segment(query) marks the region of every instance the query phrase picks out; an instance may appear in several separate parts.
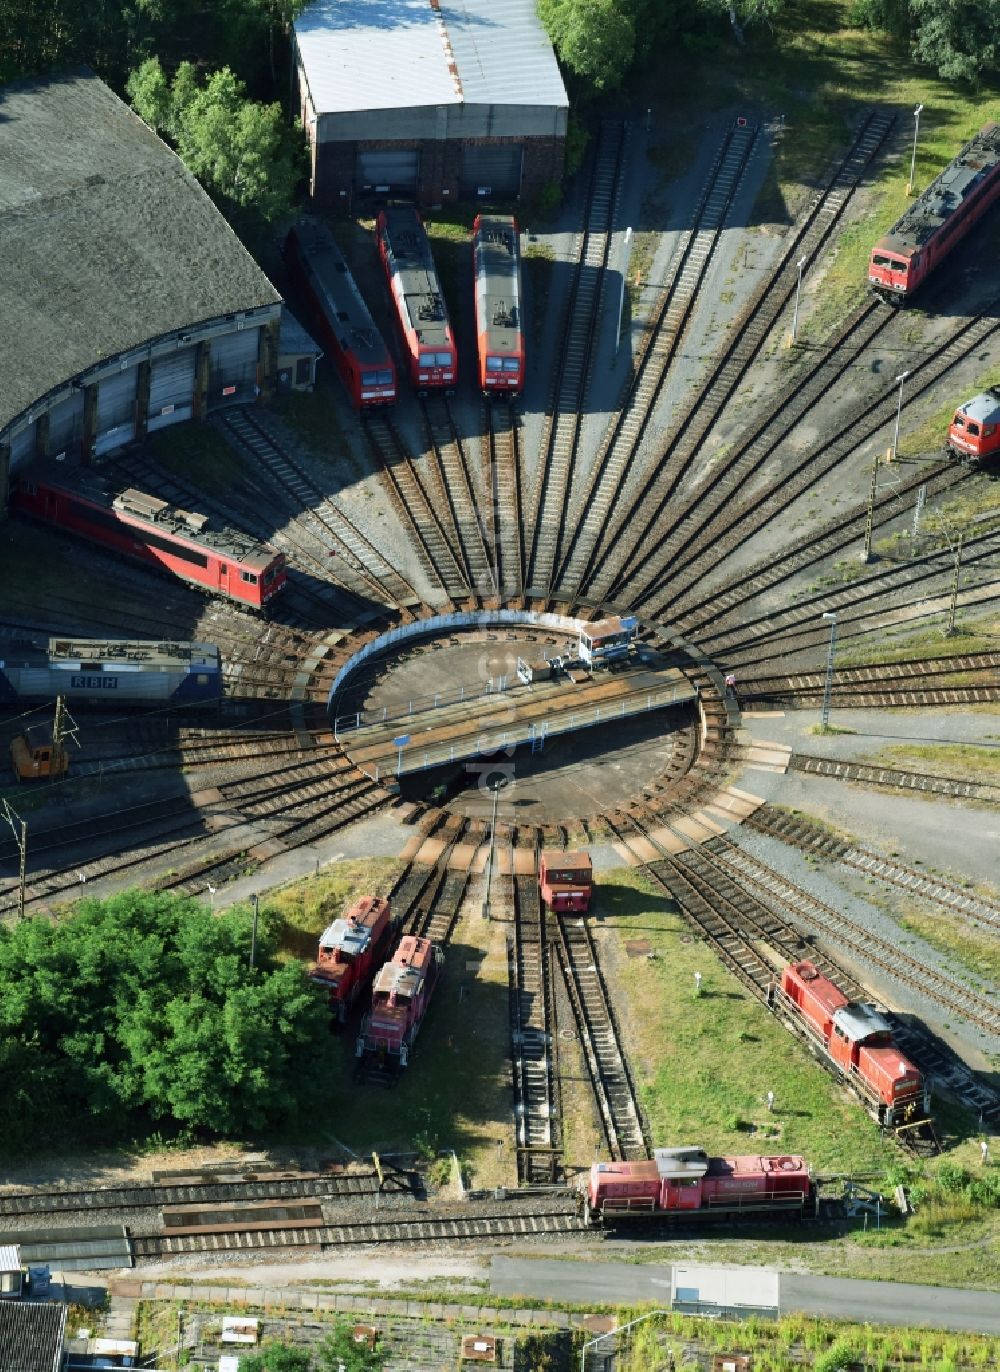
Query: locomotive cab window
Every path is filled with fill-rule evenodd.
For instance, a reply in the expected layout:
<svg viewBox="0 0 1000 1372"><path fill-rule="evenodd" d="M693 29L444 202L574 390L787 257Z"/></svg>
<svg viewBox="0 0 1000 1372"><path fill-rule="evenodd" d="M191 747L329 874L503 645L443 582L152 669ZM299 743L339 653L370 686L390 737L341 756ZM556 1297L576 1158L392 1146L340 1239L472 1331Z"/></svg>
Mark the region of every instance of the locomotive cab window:
<svg viewBox="0 0 1000 1372"><path fill-rule="evenodd" d="M426 368L435 367L436 354L433 352L421 352L419 355L419 366Z"/></svg>
<svg viewBox="0 0 1000 1372"><path fill-rule="evenodd" d="M515 373L519 371L520 364L517 358L506 358L503 362L503 368L505 372L510 372Z"/></svg>
<svg viewBox="0 0 1000 1372"><path fill-rule="evenodd" d="M965 429L965 419L961 412L957 412L953 421L954 426L960 429Z"/></svg>
<svg viewBox="0 0 1000 1372"><path fill-rule="evenodd" d="M447 367L452 365L452 357L450 353L446 352L435 353L436 363L439 367Z"/></svg>
<svg viewBox="0 0 1000 1372"><path fill-rule="evenodd" d="M379 385L379 373L375 371L362 373L361 381L363 385L369 387Z"/></svg>
<svg viewBox="0 0 1000 1372"><path fill-rule="evenodd" d="M979 436L980 432L980 428L978 424L970 420L967 424L967 430L970 435L975 436Z"/></svg>
<svg viewBox="0 0 1000 1372"><path fill-rule="evenodd" d="M499 357L495 357L487 356L486 361L486 370L490 372L499 372L503 370L503 359Z"/></svg>
<svg viewBox="0 0 1000 1372"><path fill-rule="evenodd" d="M258 585L258 578L256 574L246 571L241 571L241 580L246 583L253 585Z"/></svg>
<svg viewBox="0 0 1000 1372"><path fill-rule="evenodd" d="M378 371L377 376L377 384L385 386L386 385L392 385L392 374L391 370L386 369Z"/></svg>

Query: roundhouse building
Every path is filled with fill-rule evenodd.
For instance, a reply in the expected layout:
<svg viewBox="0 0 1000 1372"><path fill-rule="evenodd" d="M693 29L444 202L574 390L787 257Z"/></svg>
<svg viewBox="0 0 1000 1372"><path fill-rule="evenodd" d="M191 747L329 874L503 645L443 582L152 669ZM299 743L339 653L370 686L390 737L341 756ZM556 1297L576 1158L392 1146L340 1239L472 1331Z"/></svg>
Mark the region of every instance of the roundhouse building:
<svg viewBox="0 0 1000 1372"><path fill-rule="evenodd" d="M300 110L312 154L311 191L317 204L349 209L354 195L414 197L419 203L436 205L460 199L492 201L531 197L563 176L568 100L552 48L537 17L533 0L318 0L294 22L294 43Z"/></svg>
<svg viewBox="0 0 1000 1372"><path fill-rule="evenodd" d="M8 470L39 456L98 456L150 431L253 396L270 385L276 362L281 298L205 193L171 150L91 72L81 70L0 88L0 319L0 514L5 508Z"/></svg>

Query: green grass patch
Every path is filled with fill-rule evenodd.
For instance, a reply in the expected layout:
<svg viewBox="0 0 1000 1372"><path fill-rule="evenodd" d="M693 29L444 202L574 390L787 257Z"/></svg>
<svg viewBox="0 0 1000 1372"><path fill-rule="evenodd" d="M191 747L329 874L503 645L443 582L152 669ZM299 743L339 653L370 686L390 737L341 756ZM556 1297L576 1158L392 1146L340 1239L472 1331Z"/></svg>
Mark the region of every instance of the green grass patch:
<svg viewBox="0 0 1000 1372"><path fill-rule="evenodd" d="M280 948L285 955L311 961L316 954L318 937L333 919L341 915L350 903L364 894L383 894L389 891L400 869L398 859L372 858L334 863L318 876L308 878L268 895L265 906L278 913L281 919Z"/></svg>
<svg viewBox="0 0 1000 1372"><path fill-rule="evenodd" d="M837 667L863 665L995 651L1000 643L1000 617L995 615L975 616L963 612L959 621L959 632L949 637L945 632L945 618L942 614L939 624L914 629L910 626L887 626L837 645ZM965 709L977 712L993 713L991 706L970 706Z"/></svg>
<svg viewBox="0 0 1000 1372"><path fill-rule="evenodd" d="M693 939L682 917L664 896L652 893L637 873L616 873L601 879L598 912L612 935L633 1064L655 1144L670 1145L694 1141L709 1150L731 1153L802 1153L814 1167L841 1171L880 1169L896 1149L880 1140L878 1128L755 998L724 969L702 942ZM648 941L656 958L629 958L624 945L630 938ZM775 1093L775 1112L768 1114L765 1097L768 1089ZM702 995L695 997L694 972L703 974Z"/></svg>
<svg viewBox="0 0 1000 1372"><path fill-rule="evenodd" d="M897 917L903 927L919 936L929 944L952 957L978 976L985 978L1000 986L1000 944L995 931L980 930L968 916L955 915L942 909L922 907L908 900Z"/></svg>
<svg viewBox="0 0 1000 1372"><path fill-rule="evenodd" d="M988 783L1000 783L1000 747L983 747L971 744L937 743L922 744L908 743L887 746L865 759L885 766L918 771L932 775Z"/></svg>
<svg viewBox="0 0 1000 1372"><path fill-rule="evenodd" d="M326 381L318 383L313 392L292 392L276 397L273 403L274 410L300 437L316 457L339 464L345 464L356 474L361 474L352 449L345 437L341 413L332 388L341 384L338 376L328 371Z"/></svg>
<svg viewBox="0 0 1000 1372"><path fill-rule="evenodd" d="M197 486L211 496L225 499L240 485L243 474L243 460L215 427L201 421L189 421L156 432L149 436L147 445L152 455L162 467Z"/></svg>

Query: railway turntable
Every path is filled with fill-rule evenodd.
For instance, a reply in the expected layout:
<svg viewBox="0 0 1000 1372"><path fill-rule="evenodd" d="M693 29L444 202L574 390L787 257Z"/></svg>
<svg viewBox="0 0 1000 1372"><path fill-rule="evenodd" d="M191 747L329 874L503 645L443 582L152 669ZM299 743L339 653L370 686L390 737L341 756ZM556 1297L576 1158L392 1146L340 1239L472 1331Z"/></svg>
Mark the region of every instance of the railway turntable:
<svg viewBox="0 0 1000 1372"><path fill-rule="evenodd" d="M587 730L611 730L632 718L694 702L698 692L680 669L651 652L613 673L595 675L573 672L554 673L547 679L524 682L515 675L501 688L484 695L458 689L402 705L398 713L387 705L336 719L337 737L354 764L387 786L397 785L402 776L437 767L504 754L511 757L518 748L541 754L550 739Z"/></svg>

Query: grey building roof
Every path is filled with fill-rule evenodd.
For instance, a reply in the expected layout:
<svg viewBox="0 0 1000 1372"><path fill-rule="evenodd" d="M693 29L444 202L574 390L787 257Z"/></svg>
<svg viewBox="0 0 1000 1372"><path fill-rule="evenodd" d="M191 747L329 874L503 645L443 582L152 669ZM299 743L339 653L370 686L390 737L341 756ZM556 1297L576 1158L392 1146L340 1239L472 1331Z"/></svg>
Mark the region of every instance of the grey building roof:
<svg viewBox="0 0 1000 1372"><path fill-rule="evenodd" d="M12 1301L0 1303L0 1358L3 1372L59 1372L62 1360L66 1307L59 1303L44 1303Z"/></svg>
<svg viewBox="0 0 1000 1372"><path fill-rule="evenodd" d="M568 107L568 100L554 52L537 16L534 0L395 0L315 0L294 23L296 41L316 114L462 104Z"/></svg>
<svg viewBox="0 0 1000 1372"><path fill-rule="evenodd" d="M60 383L153 338L239 311L278 303L280 297L179 158L91 72L82 70L0 88L0 240L3 256L0 295L0 429Z"/></svg>

